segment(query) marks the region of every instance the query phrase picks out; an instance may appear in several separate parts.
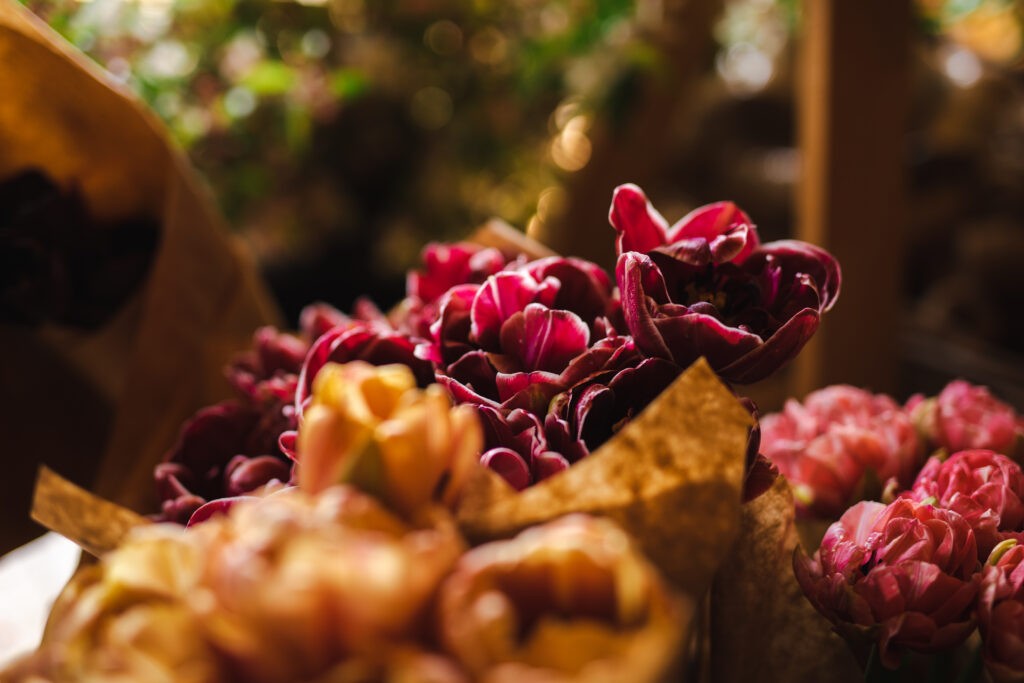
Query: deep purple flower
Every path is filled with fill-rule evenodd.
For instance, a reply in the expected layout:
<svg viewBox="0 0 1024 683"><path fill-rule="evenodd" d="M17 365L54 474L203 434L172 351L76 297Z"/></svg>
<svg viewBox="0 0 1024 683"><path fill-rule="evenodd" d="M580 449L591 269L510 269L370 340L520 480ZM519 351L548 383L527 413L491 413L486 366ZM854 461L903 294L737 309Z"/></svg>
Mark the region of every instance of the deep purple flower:
<svg viewBox="0 0 1024 683"><path fill-rule="evenodd" d="M597 266L577 259L546 259L492 275L481 285L463 285L453 288L441 299L440 316L431 329L431 340L419 346L416 354L437 364L437 381L445 385L459 402L468 402L507 410L526 409L543 419L552 398L598 370L614 351L600 338L613 331L603 314L608 310L610 283ZM576 310L557 308L559 301Z"/></svg>
<svg viewBox="0 0 1024 683"><path fill-rule="evenodd" d="M270 393L284 396L294 391L296 380L309 347L309 342L296 336L281 332L271 326L265 326L254 332L252 348L237 355L226 371L227 378L232 385L241 395L258 400L260 396Z"/></svg>
<svg viewBox="0 0 1024 683"><path fill-rule="evenodd" d="M321 368L328 362L343 364L355 360L361 360L374 365L397 363L410 367L420 387L424 387L433 382L433 368L429 362L415 356L416 340L406 335L392 330L381 324L354 320L330 330L315 341L310 349L301 368L295 399L296 409L300 411L311 395L313 381Z"/></svg>
<svg viewBox="0 0 1024 683"><path fill-rule="evenodd" d="M671 362L654 358L644 359L638 354L630 338L616 338L628 341L617 349L619 356L611 358L599 369L558 396L551 410L567 422L570 434L584 443L590 452L596 450L653 400L678 377L683 370Z"/></svg>
<svg viewBox="0 0 1024 683"><path fill-rule="evenodd" d="M670 360L685 367L703 355L715 371L729 382L748 383L762 379L792 360L816 330L822 313L830 309L839 292L840 274L836 260L823 250L800 241L788 240L759 245L752 225L741 211L725 203L700 209L669 230L663 229L664 222L635 185L618 188L611 211L611 222L620 233L620 254L616 270L625 321L639 348L649 355ZM646 211L636 210L641 198ZM621 251L629 247L647 251Z"/></svg>
<svg viewBox="0 0 1024 683"><path fill-rule="evenodd" d="M972 608L980 583L976 542L969 524L958 513L900 498L888 506L873 502L861 502L849 509L827 532L813 559L799 551L794 557L794 568L799 584L810 601L854 647L876 642L882 662L887 668L897 668L904 648L925 652L936 652L952 648L968 637L975 627Z"/></svg>
<svg viewBox="0 0 1024 683"><path fill-rule="evenodd" d="M278 448L278 437L282 432L295 426L294 410L290 401L269 399L263 405L247 404L235 401L227 401L202 409L183 425L175 445L155 471L158 495L162 503L162 518L185 525L196 510L207 502L252 492L275 480L284 483L291 479L291 463Z"/></svg>
<svg viewBox="0 0 1024 683"><path fill-rule="evenodd" d="M535 415L522 409L507 411L481 405L477 407L484 434L484 449L481 455L481 463L498 473L515 489L520 490L565 469L588 453L586 448L568 434L567 425L552 414L543 422Z"/></svg>
<svg viewBox="0 0 1024 683"><path fill-rule="evenodd" d="M705 253L716 262L735 260L742 263L760 244L754 225L745 213L731 202L720 202L700 207L688 214L670 227L665 219L651 204L641 189L633 184L624 184L615 189L609 215L609 221L618 233L616 244L618 254L629 252L645 253L679 243L681 250Z"/></svg>

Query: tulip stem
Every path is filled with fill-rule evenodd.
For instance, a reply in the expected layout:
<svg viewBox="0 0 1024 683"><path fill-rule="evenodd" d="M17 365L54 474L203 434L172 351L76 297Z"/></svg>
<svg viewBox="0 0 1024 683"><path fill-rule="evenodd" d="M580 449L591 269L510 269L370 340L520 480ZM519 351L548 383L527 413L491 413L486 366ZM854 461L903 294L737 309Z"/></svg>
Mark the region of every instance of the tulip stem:
<svg viewBox="0 0 1024 683"><path fill-rule="evenodd" d="M906 653L898 669L894 671L884 666L879 655L877 642L871 648L864 674L864 679L865 683L896 683L901 680L901 671L906 660Z"/></svg>
<svg viewBox="0 0 1024 683"><path fill-rule="evenodd" d="M982 662L982 644L979 643L974 649L970 659L954 683L974 683L981 680Z"/></svg>

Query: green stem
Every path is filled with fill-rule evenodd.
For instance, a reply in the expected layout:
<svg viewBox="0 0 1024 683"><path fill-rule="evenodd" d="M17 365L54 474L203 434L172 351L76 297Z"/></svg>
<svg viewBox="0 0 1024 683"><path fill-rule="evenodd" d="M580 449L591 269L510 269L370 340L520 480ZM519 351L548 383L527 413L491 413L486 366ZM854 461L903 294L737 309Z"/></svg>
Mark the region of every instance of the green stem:
<svg viewBox="0 0 1024 683"><path fill-rule="evenodd" d="M981 679L982 663L982 645L980 642L976 648L975 648L970 660L957 678L955 683L974 683Z"/></svg>
<svg viewBox="0 0 1024 683"><path fill-rule="evenodd" d="M871 648L866 668L865 667L864 678L865 683L897 683L900 679L900 674L899 669L895 671L888 669L883 665L878 652L878 647L876 642Z"/></svg>

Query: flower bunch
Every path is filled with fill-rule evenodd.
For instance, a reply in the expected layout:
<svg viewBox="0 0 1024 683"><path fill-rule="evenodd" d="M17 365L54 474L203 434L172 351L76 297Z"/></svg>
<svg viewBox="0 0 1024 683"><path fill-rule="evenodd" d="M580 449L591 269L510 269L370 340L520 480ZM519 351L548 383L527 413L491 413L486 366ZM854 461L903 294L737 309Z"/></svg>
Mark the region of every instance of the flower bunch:
<svg viewBox="0 0 1024 683"><path fill-rule="evenodd" d="M839 291L839 266L828 253L796 241L761 244L749 217L729 202L699 208L670 229L634 185L616 190L609 218L618 235L619 262L614 278L594 263L570 257L528 258L470 244L427 245L422 269L408 274L406 297L386 315L369 301L358 301L351 317L320 304L304 311L298 337L261 329L252 348L232 365L228 375L242 399L205 409L188 424L156 475L165 519L185 522L206 502L249 493L275 481L286 483L293 479L291 457L310 473L332 459L306 444L318 464L305 465L296 441L314 403L318 379L333 364L405 365L420 389L436 381L459 404L471 405L484 430L479 459L519 490L563 470L596 449L641 411L691 363L703 355L726 381L751 382L770 374L793 357L814 331L821 314L832 306Z"/></svg>
<svg viewBox="0 0 1024 683"><path fill-rule="evenodd" d="M583 516L566 518L532 529L513 540L484 545L468 553L450 518L441 513L412 526L355 489L336 485L313 496L294 488L234 505L228 512L190 530L163 524L137 528L124 544L81 574L58 599L42 649L4 674L10 681L255 681L326 681L411 680L443 683L476 680L521 680L524 671L544 680L591 680L590 671L629 672L629 680L660 680L681 638L680 602L615 525Z"/></svg>
<svg viewBox="0 0 1024 683"><path fill-rule="evenodd" d="M1024 536L1024 472L1018 463L993 449L975 448L948 454L947 447L965 443L1007 444L1003 428L1019 419L1010 407L994 400L986 389L955 380L935 399L914 398L905 409L890 399L849 387L832 387L810 395L803 404L790 402L783 413L762 419L762 453L773 459L783 474L790 477L805 515L829 516L838 507L873 494L884 495L880 485L870 492L864 481L885 482L885 503L864 500L850 507L827 531L813 558L800 551L793 559L797 580L811 602L858 651L874 645L885 668L897 669L906 650L930 653L949 650L965 640L980 623L986 663L995 680L1018 680L1012 676L1024 677L1024 647L1013 615L1024 612L1014 573L1022 555L1018 551L1006 552ZM934 455L917 471L925 447L939 447ZM933 431L913 429L923 423Z"/></svg>

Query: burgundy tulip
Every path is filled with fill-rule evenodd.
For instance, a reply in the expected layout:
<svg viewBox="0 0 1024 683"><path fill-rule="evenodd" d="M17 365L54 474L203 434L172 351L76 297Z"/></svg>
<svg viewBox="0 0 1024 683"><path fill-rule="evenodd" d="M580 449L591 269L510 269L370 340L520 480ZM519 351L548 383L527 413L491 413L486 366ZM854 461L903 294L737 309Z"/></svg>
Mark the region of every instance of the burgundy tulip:
<svg viewBox="0 0 1024 683"><path fill-rule="evenodd" d="M162 503L162 519L185 524L196 510L208 502L252 492L275 480L285 483L290 479L292 464L279 449L278 440L281 433L295 426L294 410L289 400L268 400L262 404L227 401L202 409L184 424L174 446L154 472L158 495Z"/></svg>
<svg viewBox="0 0 1024 683"><path fill-rule="evenodd" d="M816 330L822 314L831 308L839 292L840 273L837 261L822 249L792 239L760 245L752 224L741 211L726 203L701 208L670 229L664 228L664 221L648 204L638 188L626 186L616 191L610 220L620 234L620 254L616 269L625 323L640 349L648 355L667 359L685 367L702 355L727 382L748 383L762 379L792 360ZM649 210L639 210L641 200Z"/></svg>
<svg viewBox="0 0 1024 683"><path fill-rule="evenodd" d="M463 242L455 244L429 243L423 250L421 258L424 268L420 271L409 271L407 278L407 294L427 304L438 299L454 286L472 283L481 284L485 279L501 270L505 264L505 257L495 248L486 248L470 243Z"/></svg>
<svg viewBox="0 0 1024 683"><path fill-rule="evenodd" d="M394 331L383 325L361 321L353 321L329 331L314 342L307 355L301 369L295 399L296 409L301 411L311 394L314 379L321 368L329 362L342 364L354 360L362 360L374 365L397 363L410 367L420 387L425 387L433 381L433 369L430 363L417 357L415 353L417 342L414 338Z"/></svg>

